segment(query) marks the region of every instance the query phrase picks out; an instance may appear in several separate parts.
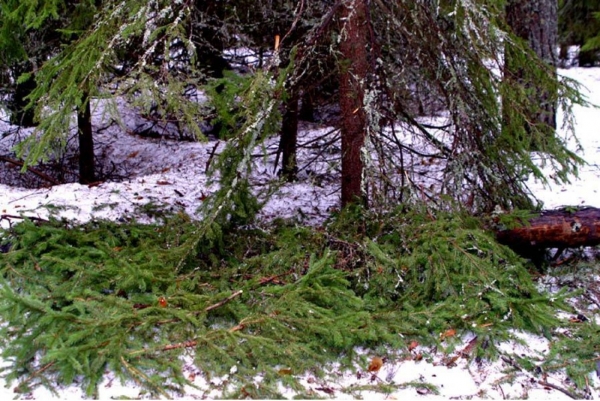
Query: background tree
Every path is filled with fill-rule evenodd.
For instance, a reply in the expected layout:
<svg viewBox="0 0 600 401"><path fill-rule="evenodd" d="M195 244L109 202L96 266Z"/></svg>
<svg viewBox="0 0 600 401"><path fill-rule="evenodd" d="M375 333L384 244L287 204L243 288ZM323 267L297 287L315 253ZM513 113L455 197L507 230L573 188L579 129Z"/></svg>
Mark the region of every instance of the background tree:
<svg viewBox="0 0 600 401"><path fill-rule="evenodd" d="M522 121L530 117L529 99L523 86L514 81L500 80L496 72L504 66L498 55L503 54L505 41L509 40L516 51L529 57L511 60L513 68L523 71L524 77L537 76L535 82L542 92L555 93L565 100L574 95L565 84L560 82L546 62L532 52L527 44L502 26L505 11L501 2L481 2L475 6L456 0L420 3L401 1L390 5L374 0L369 10L376 42L374 59L378 60L376 85L369 88L363 106L368 117L367 159L365 176L373 199L378 197L384 202L394 199L404 202L414 199L425 199L432 204L443 205L446 199L461 199L463 205L475 210L490 210L496 205L528 208L533 206L524 180L530 172L544 180L544 176L531 157L532 137L545 158L557 167L558 177L563 177L575 168L579 160L546 125L533 127L533 134L524 132ZM518 129L506 130L500 122L508 111ZM510 99L508 108L501 104L498 93L505 99ZM424 113L435 118L425 122L423 118Z"/></svg>
<svg viewBox="0 0 600 401"><path fill-rule="evenodd" d="M586 44L600 33L600 20L594 16L600 11L600 1L596 0L559 0L559 23L561 59L565 60L567 57L567 51L569 46L579 46L580 50L577 57L579 67L592 66L598 61L597 52L597 47L590 46L584 47Z"/></svg>
<svg viewBox="0 0 600 401"><path fill-rule="evenodd" d="M459 203L475 211L492 210L497 204L506 207L532 207L532 203L525 183L531 173L537 178L546 179L529 152L533 149L556 168L555 180L564 180L580 161L545 124L523 125L531 116L529 78L536 76L535 88L559 99L568 112L569 100L578 100L576 93L558 79L546 62L532 51L528 43L506 29L504 1L488 0L474 3L464 0L418 2L403 0L389 4L380 0L315 2L311 12L301 12L304 2L221 2L217 5L134 0L126 4L114 1L104 2L85 31L67 32L71 40L42 64L35 74L37 86L30 96L40 122L36 136L22 144L20 151L30 163L48 154L56 142L63 145L73 113L84 110L91 99L125 96L137 107L157 113L160 119L172 119L191 134L202 137L198 122L202 115L201 106L187 94L206 83L207 75L200 69L197 50L203 42L217 54L230 46L255 48L266 61L275 34L282 32L283 48L262 68L242 77L231 76L231 81L249 80L236 96L239 117L220 163L222 195L244 210L241 199L248 200L253 148L282 131L281 114L294 115L294 101L303 97L302 84L319 76L323 88L334 78L340 82L338 120L333 122L342 133L341 176L343 205L368 194L371 205L379 206L424 200L442 209ZM500 79L506 42L519 57L510 57L510 71L518 71L522 79ZM221 22L225 30L207 28L205 40L199 26ZM234 188L244 188L245 195L236 199ZM219 211L232 211L218 205Z"/></svg>
<svg viewBox="0 0 600 401"><path fill-rule="evenodd" d="M516 36L515 40L522 40L524 46L532 50L538 58L544 62L546 67L532 73L522 67L524 60L516 60L523 57L521 49L514 47L510 40L506 43L505 58L504 79L512 81L511 84L522 88L523 92L529 92L530 101L523 106L527 107L525 118L521 120L528 135L532 135L532 126L539 126L542 135L540 139L532 137L532 148L537 148L536 142L543 140L544 131L547 131L547 135L552 135L556 127L556 90L550 89L544 84L543 79L552 80L555 75L558 62L557 48L558 44L558 21L557 8L558 4L556 0L540 0L526 1L512 0L507 3L506 10L506 18L508 26ZM507 112L506 118L510 118L510 102L504 102L504 108Z"/></svg>
<svg viewBox="0 0 600 401"><path fill-rule="evenodd" d="M37 89L35 73L45 62L60 53L60 47L75 42L81 33L91 24L99 2L87 0L74 2L56 2L52 1L34 2L16 2L9 0L1 2L2 8L0 46L7 67L13 77L13 95L7 106L11 113L11 123L27 127L36 125L35 113L37 100L34 95ZM91 119L88 96L82 95L84 99L78 111L79 179L82 184L95 181L95 169Z"/></svg>
<svg viewBox="0 0 600 401"><path fill-rule="evenodd" d="M370 23L368 5L367 0L348 0L343 2L340 12L340 47L341 59L339 63L340 88L341 138L342 147L341 198L342 207L358 201L364 202L368 199L363 187L363 150L367 128L367 118L364 104L370 70L369 55L369 29Z"/></svg>
<svg viewBox="0 0 600 401"><path fill-rule="evenodd" d="M2 67L9 78L4 84L4 91L10 95L5 104L11 113L10 123L26 127L31 127L35 125L33 107L27 107L29 102L27 97L35 88L35 80L31 78L31 74L47 57L56 52L61 40L62 34L57 31L61 28L65 28L66 18L54 17L53 5L43 3L24 2L9 0L3 0L0 4L0 59Z"/></svg>

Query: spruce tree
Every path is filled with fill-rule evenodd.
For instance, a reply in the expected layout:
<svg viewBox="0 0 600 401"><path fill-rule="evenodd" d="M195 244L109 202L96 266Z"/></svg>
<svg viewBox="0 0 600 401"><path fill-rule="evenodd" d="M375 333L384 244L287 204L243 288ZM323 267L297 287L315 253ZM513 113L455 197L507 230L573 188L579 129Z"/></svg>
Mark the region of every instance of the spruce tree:
<svg viewBox="0 0 600 401"><path fill-rule="evenodd" d="M370 25L369 14L369 6L367 0L351 0L343 2L339 18L340 51L342 59L339 65L340 87L341 138L342 145L341 198L342 207L354 202L366 201L367 195L363 186L363 178L364 162L362 154L368 127L365 107L365 95L370 72L369 47L369 42L368 38Z"/></svg>
<svg viewBox="0 0 600 401"><path fill-rule="evenodd" d="M573 45L581 47L578 54L578 65L584 67L589 67L594 65L598 61L597 52L597 46L594 46L594 37L598 37L600 33L600 20L596 17L600 10L600 2L597 0L559 0L559 28L561 51L561 58L566 59L568 47Z"/></svg>
<svg viewBox="0 0 600 401"><path fill-rule="evenodd" d="M44 104L37 88L37 79L35 71L59 53L61 48L77 41L80 35L91 23L97 10L97 2L88 0L69 3L51 1L33 2L17 2L6 0L1 3L2 14L0 16L0 46L5 64L14 80L12 100L7 104L11 114L11 121L15 124L23 126L35 126L40 119L39 110ZM80 182L87 183L94 181L94 159L91 120L88 97L84 96L84 100L78 108L78 116L80 155Z"/></svg>
<svg viewBox="0 0 600 401"><path fill-rule="evenodd" d="M541 71L541 74L556 75L558 60L557 48L558 44L558 25L557 0L545 0L527 1L513 0L508 2L506 9L506 16L509 27L516 36L524 41L538 57L546 63L547 71ZM514 59L520 56L515 54L509 41L505 51L505 62L504 79L514 80L514 85L521 86L527 91L533 92L529 103L530 107L529 115L524 123L530 125L544 125L550 136L556 127L556 92L539 90L537 88L545 86L539 84L535 75L531 74L525 77L519 67L513 67ZM505 103L505 109L511 107L510 103ZM526 126L526 130L529 134L532 129Z"/></svg>
<svg viewBox="0 0 600 401"><path fill-rule="evenodd" d="M246 156L250 149L281 130L280 112L285 110L285 102L298 96L302 83L313 76L339 80L342 118L338 127L359 139L350 143L343 139L342 176L344 204L359 194L376 206L424 199L440 208L457 202L475 211L492 210L497 204L506 207L533 207L525 181L529 174L543 180L547 179L529 152L535 148L543 159L555 167L554 180L565 181L581 161L560 138L539 126L524 132L521 123L531 117L530 100L522 81L501 80L497 72L505 68L500 56L508 43L516 54L528 54L528 58L510 57L511 69L520 72L526 80L536 76L535 85L565 110L568 123L570 103L582 100L568 83L551 73L546 62L504 25L504 1L488 0L474 4L463 0L423 2L401 1L391 4L378 0L366 4L353 2L316 2L310 10L282 0L275 9L260 1L253 9L249 3L222 2L218 6L132 0L127 2L107 1L92 15L92 2L71 2L64 20L66 43L39 66L30 100L40 124L35 135L18 149L29 164L48 155L56 144L64 144L73 112L84 110L90 100L124 95L142 109L156 109L161 118L177 118L183 128L199 137L200 106L185 96L185 89L203 84L207 79L196 63L200 43L213 44L216 53L226 46L247 44L263 51L271 48L275 33L280 35L283 45L272 60L256 73L249 88L269 81L268 90L242 94L253 106L239 111L242 124L235 126L229 151L222 153L229 162L216 164L239 172L253 169ZM53 2L23 3L11 17L33 30L65 11ZM231 32L212 41L198 36L195 29L204 22L216 25L221 20ZM228 199L235 199L233 187L242 188L236 174L221 171L220 184ZM322 61L323 56L335 61L334 75ZM347 39L349 32L362 45L354 48ZM294 147L286 145L286 161L289 165ZM353 33L353 18L361 18L357 34ZM440 115L431 123L424 122L424 115ZM82 17L91 18L92 23L81 24ZM106 90L108 86L119 88L115 94ZM123 66L116 72L117 62Z"/></svg>

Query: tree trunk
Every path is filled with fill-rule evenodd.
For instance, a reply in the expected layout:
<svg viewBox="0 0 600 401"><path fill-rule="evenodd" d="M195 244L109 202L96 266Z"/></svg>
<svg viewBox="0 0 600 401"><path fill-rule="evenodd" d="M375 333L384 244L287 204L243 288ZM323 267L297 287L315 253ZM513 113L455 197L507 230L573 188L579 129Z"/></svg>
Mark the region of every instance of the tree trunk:
<svg viewBox="0 0 600 401"><path fill-rule="evenodd" d="M79 135L78 134L79 150L79 182L82 184L88 184L95 181L95 166L94 145L92 132L91 109L89 96L85 95L83 103L80 109L78 109L77 116Z"/></svg>
<svg viewBox="0 0 600 401"><path fill-rule="evenodd" d="M361 153L365 140L367 119L363 105L365 86L369 69L368 56L368 7L367 0L345 0L341 10L340 50L343 58L341 65L339 97L341 117L342 158L342 178L341 197L342 207L355 202L362 202L366 204L366 195L362 187L363 171L364 167Z"/></svg>
<svg viewBox="0 0 600 401"><path fill-rule="evenodd" d="M311 91L305 91L302 96L301 106L299 112L299 119L304 121L315 122L315 114Z"/></svg>
<svg viewBox="0 0 600 401"><path fill-rule="evenodd" d="M547 211L543 211L528 219L522 227L497 232L497 238L499 242L509 246L519 253L524 254L536 249L557 248L574 248L582 246L595 246L600 244L600 209L590 207L572 211L564 209Z"/></svg>
<svg viewBox="0 0 600 401"><path fill-rule="evenodd" d="M282 155L282 165L281 172L282 176L289 182L296 180L297 172L296 146L297 142L298 124L298 105L299 101L297 93L292 89L293 92L290 97L286 102L285 112L283 116L280 138L280 142L279 149Z"/></svg>
<svg viewBox="0 0 600 401"><path fill-rule="evenodd" d="M8 103L8 107L11 112L10 123L24 127L32 127L36 125L34 119L34 108L25 109L29 102L29 100L25 98L30 95L35 90L36 86L35 79L32 77L26 81L16 84L14 94L12 100ZM27 72L31 72L33 66L29 63L25 63L14 67L13 72L16 80L21 74Z"/></svg>
<svg viewBox="0 0 600 401"><path fill-rule="evenodd" d="M506 9L506 18L515 35L525 40L534 52L553 69L555 76L558 63L557 47L558 43L558 0L509 0ZM556 95L538 87L536 82L520 82L524 86L537 92L532 95L531 104L534 110L528 120L534 124L544 124L554 130L556 129ZM510 45L505 55L506 67L511 75L517 80L530 81L532 78L524 78L522 73L512 66Z"/></svg>
<svg viewBox="0 0 600 401"><path fill-rule="evenodd" d="M583 67L594 67L597 60L597 50L593 50L583 51L580 50L578 54L578 66Z"/></svg>

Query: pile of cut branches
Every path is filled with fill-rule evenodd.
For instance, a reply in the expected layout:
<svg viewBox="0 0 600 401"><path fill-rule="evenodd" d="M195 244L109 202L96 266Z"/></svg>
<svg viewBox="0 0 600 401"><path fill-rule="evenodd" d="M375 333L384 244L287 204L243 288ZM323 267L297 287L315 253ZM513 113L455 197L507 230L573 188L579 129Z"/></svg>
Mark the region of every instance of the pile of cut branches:
<svg viewBox="0 0 600 401"><path fill-rule="evenodd" d="M211 239L197 241L197 225L182 215L168 217L162 225L120 224L98 220L78 227L56 220L45 223L26 221L2 233L10 249L0 256L2 357L9 362L4 370L8 380L17 380L20 392L41 385L80 383L88 395L94 395L107 369L123 380L133 380L158 397L182 393L188 383L181 370L189 350L197 367L208 378L231 374L223 393L230 396L250 385L263 398L281 397L280 384L293 389L301 396L310 397L297 381L305 371L322 376L329 362L340 362L343 370L355 368L357 347L372 349L377 347L406 348L408 338L424 344L441 344L443 332L472 333L485 340L475 345L472 356L495 357L495 343L507 338L511 328L545 334L560 326L555 311L568 308L561 293L550 296L539 293L522 259L500 244L472 218L406 210L378 216L357 209L346 210L320 228L301 227L282 221L261 228L237 227L215 232Z"/></svg>

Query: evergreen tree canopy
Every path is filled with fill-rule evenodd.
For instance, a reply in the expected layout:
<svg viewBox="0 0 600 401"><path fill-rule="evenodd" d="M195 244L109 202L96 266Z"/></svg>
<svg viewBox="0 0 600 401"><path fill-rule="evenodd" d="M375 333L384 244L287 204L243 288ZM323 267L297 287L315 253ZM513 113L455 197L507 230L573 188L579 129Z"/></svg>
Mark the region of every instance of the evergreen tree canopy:
<svg viewBox="0 0 600 401"><path fill-rule="evenodd" d="M497 205L505 207L533 207L525 182L530 174L546 181L540 163L550 163L555 169L554 180L565 181L582 161L565 147L565 139L527 119L532 110L529 84L545 89L563 110L569 133L571 103L582 101L571 83L557 78L555 72L505 25L503 0L487 0L475 3L464 0L417 2L405 0L390 4L377 0L369 4L367 19L368 67L362 80L366 137L361 156L366 170L361 188L374 206L425 199L441 208L458 201L475 211L490 210ZM250 149L279 131L279 114L290 90L320 76L326 85L353 61L341 56L338 44L346 34L346 20L341 18L341 1L331 2L231 2L109 1L96 4L85 1L65 2L4 1L1 5L10 12L2 13L2 49L16 57L29 57L31 50L11 44L16 35L36 35L46 29L60 36L62 43L38 62L35 73L22 74L21 81L34 76L36 85L29 98L39 124L35 134L20 146L19 154L32 164L64 146L74 110L80 110L90 98L112 99L123 94L144 110L158 110L158 116L177 120L184 129L202 138L198 122L202 117L201 106L185 94L191 88L201 88L206 79L206 69L225 67L223 49L242 46L265 50L278 34L283 41L263 71L251 75L262 90L236 94L236 98L256 106L241 109L236 140L231 141L218 166L227 166L237 174L221 173L221 195L231 200L232 187L239 184L240 171L251 170ZM502 56L507 46L522 56L511 58L511 67L528 79L507 79ZM220 59L208 67L201 64L199 49Z"/></svg>

